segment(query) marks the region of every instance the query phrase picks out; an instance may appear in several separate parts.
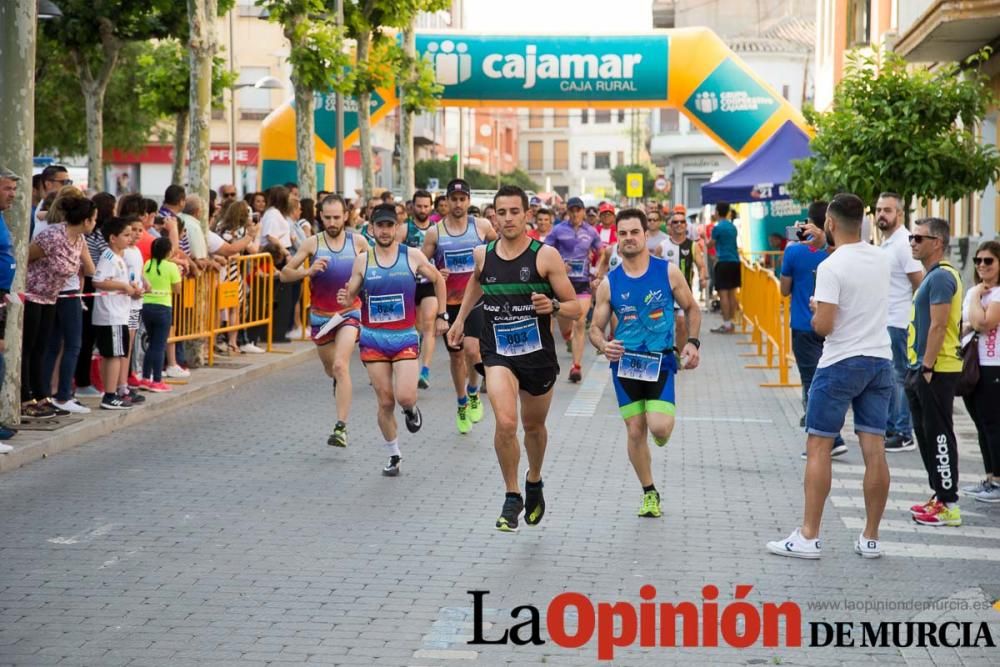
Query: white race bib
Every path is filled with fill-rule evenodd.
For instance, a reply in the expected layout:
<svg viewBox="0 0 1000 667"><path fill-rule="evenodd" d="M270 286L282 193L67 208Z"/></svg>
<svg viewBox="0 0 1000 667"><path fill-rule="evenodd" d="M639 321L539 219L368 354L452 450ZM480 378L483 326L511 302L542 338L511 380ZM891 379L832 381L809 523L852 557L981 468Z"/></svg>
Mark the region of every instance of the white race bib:
<svg viewBox="0 0 1000 667"><path fill-rule="evenodd" d="M568 272L568 277L571 279L587 279L586 268L586 259L572 259L567 261L569 269Z"/></svg>
<svg viewBox="0 0 1000 667"><path fill-rule="evenodd" d="M403 294L392 294L386 295L369 296L368 300L368 308L369 322L374 324L389 323L399 321L405 319L405 307Z"/></svg>
<svg viewBox="0 0 1000 667"><path fill-rule="evenodd" d="M445 268L452 273L470 273L474 271L475 265L472 247L464 250L448 251L444 251L444 260Z"/></svg>
<svg viewBox="0 0 1000 667"><path fill-rule="evenodd" d="M660 370L662 359L662 353L625 352L619 361L617 377L621 378L649 382L655 382L659 380Z"/></svg>
<svg viewBox="0 0 1000 667"><path fill-rule="evenodd" d="M494 330L497 353L503 356L519 356L542 350L542 345L537 318L532 317L510 322L494 324Z"/></svg>

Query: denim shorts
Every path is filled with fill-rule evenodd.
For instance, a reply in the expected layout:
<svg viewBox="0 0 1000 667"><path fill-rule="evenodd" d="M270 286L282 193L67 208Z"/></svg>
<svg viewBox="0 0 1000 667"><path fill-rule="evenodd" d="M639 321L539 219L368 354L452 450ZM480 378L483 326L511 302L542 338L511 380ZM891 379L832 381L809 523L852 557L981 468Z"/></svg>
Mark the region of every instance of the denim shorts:
<svg viewBox="0 0 1000 667"><path fill-rule="evenodd" d="M853 407L855 431L880 435L885 435L889 404L894 385L892 360L872 357L859 356L845 359L830 366L817 369L809 391L806 419L806 431L810 434L833 438L839 434L843 426L848 408Z"/></svg>

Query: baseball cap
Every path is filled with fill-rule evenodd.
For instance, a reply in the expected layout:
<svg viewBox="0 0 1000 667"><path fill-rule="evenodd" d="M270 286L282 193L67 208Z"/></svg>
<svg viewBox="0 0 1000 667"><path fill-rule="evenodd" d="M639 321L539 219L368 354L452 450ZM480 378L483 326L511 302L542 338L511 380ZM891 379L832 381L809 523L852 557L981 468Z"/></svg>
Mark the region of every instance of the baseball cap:
<svg viewBox="0 0 1000 667"><path fill-rule="evenodd" d="M446 193L449 195L454 192L460 192L469 195L471 191L469 184L463 179L457 178L452 180L447 184Z"/></svg>
<svg viewBox="0 0 1000 667"><path fill-rule="evenodd" d="M380 204L373 209L371 221L373 225L382 222L390 222L395 223L397 220L395 206L390 204Z"/></svg>
<svg viewBox="0 0 1000 667"><path fill-rule="evenodd" d="M542 202L541 198L537 196L532 196L529 201L529 205L532 206L539 206L543 203Z"/></svg>
<svg viewBox="0 0 1000 667"><path fill-rule="evenodd" d="M676 204L672 210L672 214L676 214L687 215L687 211L686 207L682 204Z"/></svg>
<svg viewBox="0 0 1000 667"><path fill-rule="evenodd" d="M4 167L0 166L0 179L19 181L21 180L21 177L11 170Z"/></svg>
<svg viewBox="0 0 1000 667"><path fill-rule="evenodd" d="M615 207L611 203L607 202L602 202L599 207L598 211L601 215L606 212L615 213Z"/></svg>
<svg viewBox="0 0 1000 667"><path fill-rule="evenodd" d="M571 197L566 204L568 209L576 207L579 208L584 208L585 206L583 200L579 197Z"/></svg>

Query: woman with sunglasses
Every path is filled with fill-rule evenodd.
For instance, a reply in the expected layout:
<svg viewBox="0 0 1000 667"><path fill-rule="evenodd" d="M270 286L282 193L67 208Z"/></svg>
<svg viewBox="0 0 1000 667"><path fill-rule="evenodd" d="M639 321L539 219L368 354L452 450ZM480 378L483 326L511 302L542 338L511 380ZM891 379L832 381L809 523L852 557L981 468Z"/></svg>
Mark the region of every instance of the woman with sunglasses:
<svg viewBox="0 0 1000 667"><path fill-rule="evenodd" d="M977 332L980 373L980 379L971 396L964 397L965 405L977 428L979 444L985 467L986 478L976 485L962 488L964 494L977 500L989 503L1000 503L1000 394L1000 288L997 283L1000 276L1000 243L992 240L979 245L974 260L978 283L968 290L963 305L963 334Z"/></svg>

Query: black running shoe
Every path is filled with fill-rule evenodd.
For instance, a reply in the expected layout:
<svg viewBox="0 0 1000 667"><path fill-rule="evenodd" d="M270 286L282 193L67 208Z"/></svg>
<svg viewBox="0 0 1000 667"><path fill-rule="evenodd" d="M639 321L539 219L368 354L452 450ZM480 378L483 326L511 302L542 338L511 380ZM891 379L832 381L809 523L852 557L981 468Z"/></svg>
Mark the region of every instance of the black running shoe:
<svg viewBox="0 0 1000 667"><path fill-rule="evenodd" d="M524 502L519 494L507 494L500 517L496 521L496 529L505 532L516 532L518 529L518 519L524 507Z"/></svg>
<svg viewBox="0 0 1000 667"><path fill-rule="evenodd" d="M412 409L412 413L404 409L403 411L406 427L410 433L416 433L422 428L422 414L418 406L414 406Z"/></svg>
<svg viewBox="0 0 1000 667"><path fill-rule="evenodd" d="M528 482L526 478L525 483L525 522L529 525L537 525L541 520L544 515L545 509L545 504L543 492L543 483L541 479L536 483Z"/></svg>
<svg viewBox="0 0 1000 667"><path fill-rule="evenodd" d="M327 443L330 446L345 448L347 447L347 438L346 425L342 422L338 422L335 426L333 433L329 437Z"/></svg>
<svg viewBox="0 0 1000 667"><path fill-rule="evenodd" d="M146 402L146 397L142 395L135 389L129 389L128 395L131 400L133 404L140 404Z"/></svg>
<svg viewBox="0 0 1000 667"><path fill-rule="evenodd" d="M383 475L392 477L399 476L400 468L401 457L397 455L394 455L389 458L387 465L383 467L382 472Z"/></svg>

